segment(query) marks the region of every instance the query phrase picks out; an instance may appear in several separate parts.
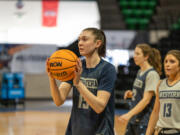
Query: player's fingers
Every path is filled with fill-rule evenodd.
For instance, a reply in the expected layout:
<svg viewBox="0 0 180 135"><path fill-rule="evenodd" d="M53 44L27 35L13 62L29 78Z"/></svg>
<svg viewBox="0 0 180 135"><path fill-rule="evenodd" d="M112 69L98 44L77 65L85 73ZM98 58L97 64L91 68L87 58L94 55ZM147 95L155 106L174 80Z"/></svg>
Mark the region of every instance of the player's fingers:
<svg viewBox="0 0 180 135"><path fill-rule="evenodd" d="M128 92L126 91L124 95L124 99L127 99Z"/></svg>
<svg viewBox="0 0 180 135"><path fill-rule="evenodd" d="M82 67L82 63L80 59L78 58L79 63L80 67Z"/></svg>

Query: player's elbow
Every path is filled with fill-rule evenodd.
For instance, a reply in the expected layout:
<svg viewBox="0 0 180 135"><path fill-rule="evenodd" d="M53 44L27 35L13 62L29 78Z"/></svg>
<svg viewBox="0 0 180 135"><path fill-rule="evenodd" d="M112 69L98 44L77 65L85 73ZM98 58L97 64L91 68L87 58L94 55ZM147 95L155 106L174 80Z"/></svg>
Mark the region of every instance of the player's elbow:
<svg viewBox="0 0 180 135"><path fill-rule="evenodd" d="M57 100L55 101L54 102L57 107L58 107L62 105L63 103L64 105L64 100L59 101L61 100Z"/></svg>
<svg viewBox="0 0 180 135"><path fill-rule="evenodd" d="M55 103L57 107L61 106L64 102L55 102Z"/></svg>
<svg viewBox="0 0 180 135"><path fill-rule="evenodd" d="M99 114L103 112L103 110L102 109L98 109L94 111L98 114Z"/></svg>
<svg viewBox="0 0 180 135"><path fill-rule="evenodd" d="M98 115L99 114L103 112L105 108L105 105L101 105L103 106L99 106L95 111Z"/></svg>

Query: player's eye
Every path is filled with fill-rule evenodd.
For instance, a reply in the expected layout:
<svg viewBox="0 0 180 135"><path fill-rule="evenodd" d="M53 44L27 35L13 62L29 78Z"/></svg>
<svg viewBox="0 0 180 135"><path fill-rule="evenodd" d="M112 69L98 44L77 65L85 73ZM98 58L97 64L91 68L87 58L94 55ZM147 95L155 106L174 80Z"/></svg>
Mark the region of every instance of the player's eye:
<svg viewBox="0 0 180 135"><path fill-rule="evenodd" d="M87 38L85 37L81 39L84 41L87 41Z"/></svg>
<svg viewBox="0 0 180 135"><path fill-rule="evenodd" d="M175 63L175 60L170 60L170 63L173 63L171 64Z"/></svg>

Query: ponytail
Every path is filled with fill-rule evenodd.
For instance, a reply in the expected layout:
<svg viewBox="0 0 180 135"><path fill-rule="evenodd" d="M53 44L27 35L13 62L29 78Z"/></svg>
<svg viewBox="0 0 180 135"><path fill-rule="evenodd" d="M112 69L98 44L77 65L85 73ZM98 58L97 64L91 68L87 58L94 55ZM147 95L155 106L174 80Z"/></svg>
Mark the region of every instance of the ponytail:
<svg viewBox="0 0 180 135"><path fill-rule="evenodd" d="M148 62L151 66L155 67L154 68L158 73L160 76L162 73L162 66L161 57L160 53L158 49L152 48L147 44L138 44L136 47L140 48L142 51L144 56L149 56L148 58Z"/></svg>
<svg viewBox="0 0 180 135"><path fill-rule="evenodd" d="M162 73L162 69L161 58L160 51L158 49L152 48L152 53L150 53L148 61L150 65L152 65L158 73L160 76Z"/></svg>

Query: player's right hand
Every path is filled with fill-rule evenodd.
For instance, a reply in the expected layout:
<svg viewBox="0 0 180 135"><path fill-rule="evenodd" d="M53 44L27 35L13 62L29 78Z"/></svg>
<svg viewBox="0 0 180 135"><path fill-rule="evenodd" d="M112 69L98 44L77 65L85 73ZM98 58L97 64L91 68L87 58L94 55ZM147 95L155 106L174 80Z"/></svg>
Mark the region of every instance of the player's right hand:
<svg viewBox="0 0 180 135"><path fill-rule="evenodd" d="M48 64L49 65L48 61L49 63L49 58L47 58L46 61L46 71L49 77L52 77L51 73L49 69L49 68Z"/></svg>
<svg viewBox="0 0 180 135"><path fill-rule="evenodd" d="M127 90L124 95L124 99L131 98L132 98L133 92L131 90Z"/></svg>

